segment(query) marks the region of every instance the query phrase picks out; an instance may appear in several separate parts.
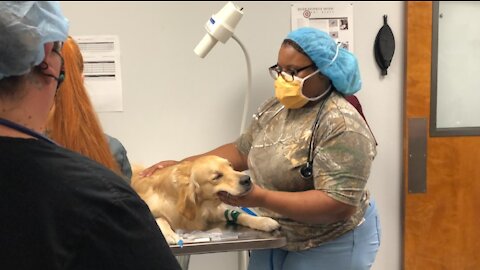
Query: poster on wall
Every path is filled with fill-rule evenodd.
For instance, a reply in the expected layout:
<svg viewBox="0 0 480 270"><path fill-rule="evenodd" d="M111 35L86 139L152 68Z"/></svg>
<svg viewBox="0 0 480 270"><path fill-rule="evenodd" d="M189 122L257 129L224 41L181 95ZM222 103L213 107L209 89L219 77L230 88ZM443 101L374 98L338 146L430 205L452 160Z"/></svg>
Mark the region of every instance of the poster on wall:
<svg viewBox="0 0 480 270"><path fill-rule="evenodd" d="M353 38L353 3L333 2L306 2L304 3L293 3L291 6L291 26L292 30L302 27L312 27L327 32L336 42L340 42L342 47L352 52L354 47Z"/></svg>
<svg viewBox="0 0 480 270"><path fill-rule="evenodd" d="M91 100L96 112L102 112L123 111L122 84L121 77L120 52L118 36L111 35L104 35L100 36L75 36L73 37L78 44L84 59L84 74L85 84Z"/></svg>

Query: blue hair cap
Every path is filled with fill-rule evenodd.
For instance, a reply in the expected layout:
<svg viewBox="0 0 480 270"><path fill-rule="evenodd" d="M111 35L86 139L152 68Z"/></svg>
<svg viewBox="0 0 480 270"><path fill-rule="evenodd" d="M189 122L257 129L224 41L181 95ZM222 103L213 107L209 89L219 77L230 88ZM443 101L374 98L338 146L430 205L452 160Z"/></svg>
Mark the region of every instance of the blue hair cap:
<svg viewBox="0 0 480 270"><path fill-rule="evenodd" d="M302 48L305 53L309 56L321 73L328 77L332 82L335 88L340 92L346 95L352 95L361 89L361 78L357 60L355 56L347 50L341 47L326 33L317 29L308 27L304 27L293 31L288 34L287 38L293 41Z"/></svg>
<svg viewBox="0 0 480 270"><path fill-rule="evenodd" d="M61 11L59 2L55 1L0 1L0 80L6 77L22 75L27 73L35 66L41 63L45 57L44 44L56 41L63 41L67 39L69 25L68 21L63 15Z"/></svg>

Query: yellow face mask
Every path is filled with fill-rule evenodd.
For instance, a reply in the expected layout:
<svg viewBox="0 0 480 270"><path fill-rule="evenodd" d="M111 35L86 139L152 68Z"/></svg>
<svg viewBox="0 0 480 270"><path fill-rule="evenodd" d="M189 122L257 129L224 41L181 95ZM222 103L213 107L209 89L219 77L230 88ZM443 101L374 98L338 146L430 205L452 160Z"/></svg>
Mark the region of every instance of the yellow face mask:
<svg viewBox="0 0 480 270"><path fill-rule="evenodd" d="M321 98L323 95L313 98L309 98L303 95L302 91L304 82L309 78L318 73L319 73L319 69L311 74L304 78L301 78L294 76L294 80L290 82L285 81L284 76L278 76L274 83L275 89L275 96L286 108L291 109L295 109L300 108L310 101L315 101Z"/></svg>

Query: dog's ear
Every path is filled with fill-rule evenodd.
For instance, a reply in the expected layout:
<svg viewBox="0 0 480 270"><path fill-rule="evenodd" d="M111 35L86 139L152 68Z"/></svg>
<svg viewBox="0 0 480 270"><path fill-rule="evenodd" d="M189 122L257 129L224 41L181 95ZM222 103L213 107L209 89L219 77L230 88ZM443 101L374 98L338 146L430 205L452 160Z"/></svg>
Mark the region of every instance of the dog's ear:
<svg viewBox="0 0 480 270"><path fill-rule="evenodd" d="M175 180L177 181L178 193L177 209L178 209L181 215L190 220L195 219L196 215L196 195L199 188L198 182L191 181L190 176L190 168L191 162L183 164L175 171Z"/></svg>
<svg viewBox="0 0 480 270"><path fill-rule="evenodd" d="M182 215L189 220L191 220L195 219L196 215L196 203L195 196L196 198L194 187L193 189L191 185L181 185L180 187L178 200L177 203L177 208L179 211L181 215Z"/></svg>

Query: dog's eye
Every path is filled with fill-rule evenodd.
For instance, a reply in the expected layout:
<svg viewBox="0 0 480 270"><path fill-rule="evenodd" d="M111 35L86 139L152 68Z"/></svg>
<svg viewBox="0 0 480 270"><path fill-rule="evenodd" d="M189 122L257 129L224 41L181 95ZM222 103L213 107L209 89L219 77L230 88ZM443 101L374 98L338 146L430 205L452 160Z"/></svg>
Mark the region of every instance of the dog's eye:
<svg viewBox="0 0 480 270"><path fill-rule="evenodd" d="M214 180L219 180L222 176L223 178L223 174L221 173L216 173L213 179Z"/></svg>

